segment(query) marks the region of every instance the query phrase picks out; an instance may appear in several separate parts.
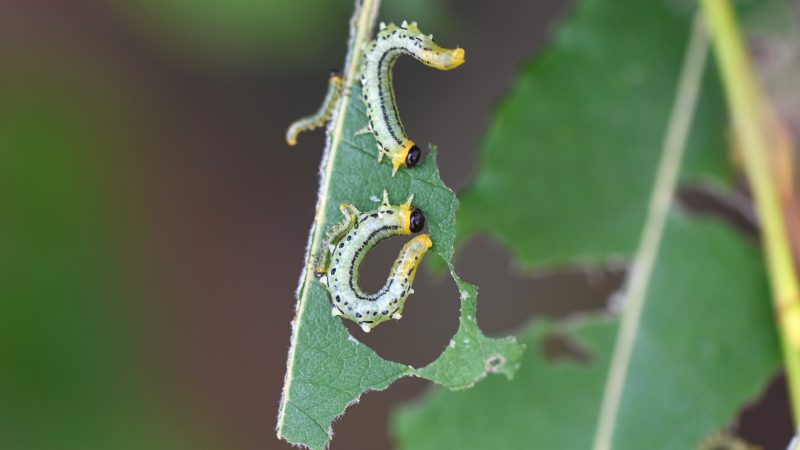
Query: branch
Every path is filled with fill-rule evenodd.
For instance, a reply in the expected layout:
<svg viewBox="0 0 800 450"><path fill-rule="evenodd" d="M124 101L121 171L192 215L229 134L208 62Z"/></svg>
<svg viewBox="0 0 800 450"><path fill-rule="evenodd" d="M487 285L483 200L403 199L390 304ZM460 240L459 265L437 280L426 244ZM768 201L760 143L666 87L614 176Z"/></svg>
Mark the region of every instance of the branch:
<svg viewBox="0 0 800 450"><path fill-rule="evenodd" d="M781 179L778 162L791 151L788 140L780 133L775 113L770 103L766 99L757 80L734 13L729 0L702 0L702 8L708 21L736 135L739 141L744 163L744 169L753 193L762 230L762 243L766 256L776 316L783 352L795 425L800 425L800 291L795 264L786 225L786 213L782 208L779 183Z"/></svg>

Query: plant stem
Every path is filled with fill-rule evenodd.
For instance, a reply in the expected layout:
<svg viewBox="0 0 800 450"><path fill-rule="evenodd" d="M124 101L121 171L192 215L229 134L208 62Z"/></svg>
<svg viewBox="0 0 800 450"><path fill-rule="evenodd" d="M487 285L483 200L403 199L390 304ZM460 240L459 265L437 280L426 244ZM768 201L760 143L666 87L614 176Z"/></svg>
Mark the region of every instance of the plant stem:
<svg viewBox="0 0 800 450"><path fill-rule="evenodd" d="M647 215L639 244L626 281L625 305L604 389L603 398L593 445L593 450L610 450L613 446L613 440L617 425L617 420L638 331L647 296L647 291L676 189L680 166L695 109L708 51L708 38L701 17L696 15L689 41L669 122L666 130L654 185L649 202Z"/></svg>
<svg viewBox="0 0 800 450"><path fill-rule="evenodd" d="M702 8L708 21L716 54L725 88L729 109L740 145L746 174L753 193L762 229L762 243L764 247L789 387L790 399L796 427L800 421L800 290L794 261L786 226L786 217L781 206L775 160L785 149L779 148L787 142L776 135L775 116L770 104L766 101L759 86L734 13L729 0L702 0Z"/></svg>

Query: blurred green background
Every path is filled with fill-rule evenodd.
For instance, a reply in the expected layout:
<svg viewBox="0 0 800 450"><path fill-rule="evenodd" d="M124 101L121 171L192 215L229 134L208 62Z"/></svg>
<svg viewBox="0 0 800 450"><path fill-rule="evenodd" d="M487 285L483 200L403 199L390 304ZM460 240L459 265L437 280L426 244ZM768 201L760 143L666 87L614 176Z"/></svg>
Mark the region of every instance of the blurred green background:
<svg viewBox="0 0 800 450"><path fill-rule="evenodd" d="M275 437L274 426L294 308L294 294L315 202L323 133L303 135L296 149L287 147L282 137L288 122L317 108L325 89L328 71L343 62L350 0L149 0L137 2L122 0L6 0L0 3L0 342L0 448L9 450L102 449L289 449ZM474 174L476 150L493 107L508 87L519 64L540 47L569 6L566 1L385 0L383 20L414 19L444 45L465 47L468 64L447 75L401 59L394 76L407 128L423 141L439 144L443 180L458 190ZM619 283L622 273L572 270L531 277L515 272L506 253L490 241L479 238L463 249L457 264L462 275L482 288L480 323L491 335L504 335L521 327L534 313L561 317L578 308L600 309ZM457 328L457 297L451 282L421 272L417 297L398 326L363 338L384 357L418 366L434 360ZM386 421L390 406L425 391L427 383L406 378L384 393L368 395L335 425L334 449L389 448ZM779 382L763 402L770 406L745 413L743 432L784 443L786 429L770 426L770 418L788 415ZM365 288L378 286L396 248L377 249L373 267L366 268Z"/></svg>

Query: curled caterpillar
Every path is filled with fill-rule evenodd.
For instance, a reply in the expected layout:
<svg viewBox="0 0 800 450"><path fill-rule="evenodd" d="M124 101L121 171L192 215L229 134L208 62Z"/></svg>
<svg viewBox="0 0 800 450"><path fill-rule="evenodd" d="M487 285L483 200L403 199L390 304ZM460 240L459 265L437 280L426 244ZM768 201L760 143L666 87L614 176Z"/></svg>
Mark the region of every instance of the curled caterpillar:
<svg viewBox="0 0 800 450"><path fill-rule="evenodd" d="M718 432L706 438L698 445L697 450L759 450L762 448L754 446L731 434L723 432Z"/></svg>
<svg viewBox="0 0 800 450"><path fill-rule="evenodd" d="M328 90L321 106L314 114L297 120L291 124L286 133L286 138L288 145L293 146L297 143L297 137L301 132L313 130L326 124L330 119L333 113L334 108L343 91L343 77L341 73L337 71L332 71L329 80Z"/></svg>
<svg viewBox="0 0 800 450"><path fill-rule="evenodd" d="M426 36L418 28L416 22L409 24L404 21L400 27L393 24L386 25L381 22L379 34L366 47L361 79L364 102L366 106L369 122L365 130L373 133L376 139L379 152L378 160L381 161L384 156L388 156L393 167L393 177L400 167L414 167L419 161L421 152L418 146L406 135L396 104L392 80L392 69L398 57L402 54L406 54L431 67L441 70L451 70L461 65L464 61L464 50L460 48L450 49L443 48L434 43L431 35Z"/></svg>
<svg viewBox="0 0 800 450"><path fill-rule="evenodd" d="M411 206L413 195L403 204L394 206L389 203L388 194L384 190L382 204L376 211L362 213L352 205L343 204L339 207L345 218L329 232L321 252L316 259L314 270L321 282L326 285L331 297L333 315L345 317L358 323L365 333L383 322L392 319L399 320L405 303L409 295L413 293L412 285L418 266L426 252L433 246L428 234L418 235L405 244L393 265L386 283L376 294L365 294L358 286L359 268L369 250L382 240L397 235L406 235L421 231L425 224L425 218L421 211Z"/></svg>

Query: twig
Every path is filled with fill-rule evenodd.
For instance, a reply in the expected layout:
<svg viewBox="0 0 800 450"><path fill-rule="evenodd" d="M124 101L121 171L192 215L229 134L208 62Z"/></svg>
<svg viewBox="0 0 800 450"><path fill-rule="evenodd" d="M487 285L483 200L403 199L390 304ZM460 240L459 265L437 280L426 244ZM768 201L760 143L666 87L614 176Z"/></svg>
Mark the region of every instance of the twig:
<svg viewBox="0 0 800 450"><path fill-rule="evenodd" d="M666 132L653 191L649 203L649 208L640 242L632 264L627 282L624 309L606 383L593 446L593 450L611 450L618 413L647 293L647 289L663 235L665 226L675 193L680 165L697 99L708 50L708 38L699 15L695 19L668 127Z"/></svg>
<svg viewBox="0 0 800 450"><path fill-rule="evenodd" d="M728 106L739 141L744 163L744 169L753 193L762 231L762 245L765 251L776 316L786 369L791 403L796 426L800 425L800 292L792 249L787 233L785 212L782 208L779 184L781 177L777 170L776 157L787 153L781 146L787 143L777 132L775 114L769 102L765 98L757 81L733 10L729 0L702 0L702 7L709 24L715 50L726 92Z"/></svg>

